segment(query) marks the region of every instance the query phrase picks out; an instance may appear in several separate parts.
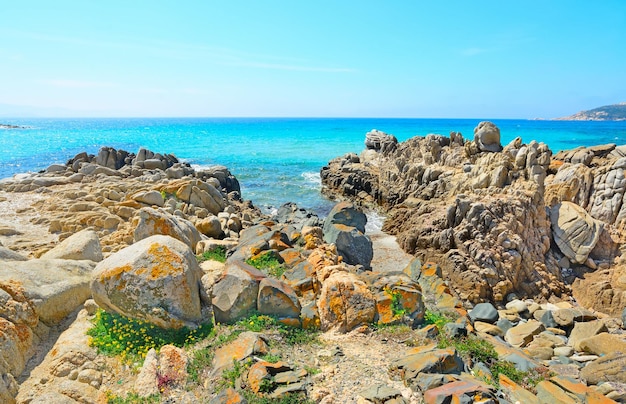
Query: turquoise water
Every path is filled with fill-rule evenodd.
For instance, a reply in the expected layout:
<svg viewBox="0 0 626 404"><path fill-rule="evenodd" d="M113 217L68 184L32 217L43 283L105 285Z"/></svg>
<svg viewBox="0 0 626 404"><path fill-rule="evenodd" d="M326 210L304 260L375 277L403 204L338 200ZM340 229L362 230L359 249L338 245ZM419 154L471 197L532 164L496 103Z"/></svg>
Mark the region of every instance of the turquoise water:
<svg viewBox="0 0 626 404"><path fill-rule="evenodd" d="M270 210L290 200L325 215L332 205L320 195L319 170L331 159L349 152L358 153L363 150L365 134L375 128L395 135L400 141L432 133L448 134L452 131L460 131L466 138L473 139L473 128L483 119L373 119L224 118L49 119L1 118L0 123L25 126L29 129L12 129L0 130L0 178L9 177L17 173L42 170L52 163L64 163L76 154L83 151L95 154L102 145L135 152L141 147L163 153L173 153L179 158L192 164L203 165L221 164L227 166L241 183L243 198L252 200L257 206ZM525 143L535 140L547 143L554 152L563 149L607 143L626 144L626 122L582 122L515 120L492 120L501 130L502 144L507 143L519 135Z"/></svg>

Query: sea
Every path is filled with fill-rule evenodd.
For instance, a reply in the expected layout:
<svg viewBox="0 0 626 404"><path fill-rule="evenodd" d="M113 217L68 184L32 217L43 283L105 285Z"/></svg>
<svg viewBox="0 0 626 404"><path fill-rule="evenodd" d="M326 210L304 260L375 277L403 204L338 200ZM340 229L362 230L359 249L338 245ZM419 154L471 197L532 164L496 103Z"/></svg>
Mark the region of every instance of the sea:
<svg viewBox="0 0 626 404"><path fill-rule="evenodd" d="M298 206L312 210L323 217L330 211L334 203L321 195L320 169L332 159L347 153L360 153L364 148L365 135L370 130L377 129L396 136L399 141L432 133L447 135L452 131L461 132L466 139L473 139L473 130L482 119L316 118L41 118L0 118L0 124L19 125L21 129L0 129L0 178L7 178L19 173L40 171L54 163L64 163L80 152L97 153L100 147L107 146L136 153L142 147L157 152L174 154L178 159L196 166L224 165L238 178L242 189L242 197L269 213L287 202L296 202ZM626 144L626 122L604 121L501 120L492 119L501 130L501 142L504 146L519 135L525 144L533 140L546 143L555 153L561 150L608 143Z"/></svg>

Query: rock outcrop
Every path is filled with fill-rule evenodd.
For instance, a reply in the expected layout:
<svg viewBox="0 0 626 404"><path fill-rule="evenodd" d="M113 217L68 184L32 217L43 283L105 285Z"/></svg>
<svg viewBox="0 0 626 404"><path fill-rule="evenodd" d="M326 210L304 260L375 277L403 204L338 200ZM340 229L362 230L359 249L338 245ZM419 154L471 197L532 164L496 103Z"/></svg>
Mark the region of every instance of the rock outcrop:
<svg viewBox="0 0 626 404"><path fill-rule="evenodd" d="M476 127L474 141L467 141L458 133L452 132L449 137L433 134L414 138L387 148L371 148L366 137L366 150L359 156L351 154L334 159L321 170L323 192L332 197L340 196L366 207L383 209L387 216L383 230L395 234L403 250L427 260L434 260L440 264L450 285L462 300L476 303L488 301L502 303L516 296L546 299L568 293L575 278L602 267L612 267L620 255L619 247L622 241L623 196L626 190L624 157L613 144L560 153L553 157L548 146L533 141L525 145L518 137L502 149L499 129L490 122L482 122ZM611 300L618 311L621 298L604 295L604 301ZM621 297L621 287L613 281L611 287Z"/></svg>

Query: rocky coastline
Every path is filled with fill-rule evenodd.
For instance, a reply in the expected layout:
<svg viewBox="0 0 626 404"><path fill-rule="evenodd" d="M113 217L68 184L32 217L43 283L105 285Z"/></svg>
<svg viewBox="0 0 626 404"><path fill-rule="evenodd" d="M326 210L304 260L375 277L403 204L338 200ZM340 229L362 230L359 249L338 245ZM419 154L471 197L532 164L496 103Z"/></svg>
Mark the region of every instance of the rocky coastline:
<svg viewBox="0 0 626 404"><path fill-rule="evenodd" d="M142 149L135 153L104 147L95 156L83 153L39 173L17 175L0 183L0 401L10 403L102 403L133 396L136 402L289 402L353 403L526 402L623 402L626 398L626 262L622 257L626 206L621 206L625 188L626 148L607 145L553 154L546 145L517 139L503 148L497 126L485 121L477 126L472 142L455 133L414 138L400 143L391 135L375 130L366 135L364 152L334 158L321 172L325 195L339 201L326 219L288 203L273 216L265 215L242 197L238 181L223 165L197 170L171 156ZM196 344L167 345L145 352L145 359L135 365L102 353L86 333L102 310L166 329L193 329L213 324L216 335ZM383 229L398 242L366 232L366 209L378 210L387 217ZM466 353L458 342L490 345L494 352L489 359ZM529 384L495 369L509 363L515 374L541 375L541 381ZM216 250L225 252L225 263L199 258ZM316 341L287 343L297 329ZM262 330L243 328L259 320L276 322ZM281 272L274 272L254 262L279 262ZM198 370L199 351L210 357Z"/></svg>

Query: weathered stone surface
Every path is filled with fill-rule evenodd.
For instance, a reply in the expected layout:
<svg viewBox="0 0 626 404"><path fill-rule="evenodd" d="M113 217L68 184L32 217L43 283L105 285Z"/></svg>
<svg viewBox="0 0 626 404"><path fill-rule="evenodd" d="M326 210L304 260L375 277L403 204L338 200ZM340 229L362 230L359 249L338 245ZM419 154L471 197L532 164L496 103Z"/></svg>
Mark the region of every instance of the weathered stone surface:
<svg viewBox="0 0 626 404"><path fill-rule="evenodd" d="M366 216L353 205L345 202L341 202L334 207L325 220L323 229L324 235L324 241L328 243L334 243L337 247L338 253L344 258L344 262L353 265L363 265L366 269L370 269L373 256L373 250L371 240L365 234L365 224L368 222Z"/></svg>
<svg viewBox="0 0 626 404"><path fill-rule="evenodd" d="M540 400L533 394L527 390L520 386L502 373L498 375L499 379L500 389L504 392L507 398L512 402L517 402L527 404L541 404Z"/></svg>
<svg viewBox="0 0 626 404"><path fill-rule="evenodd" d="M109 257L98 264L92 278L91 287L94 300L105 310L119 313L128 317L145 320L164 328L179 328L185 325L193 325L202 322L199 285L202 273L192 252L185 244L169 236L156 235L144 239Z"/></svg>
<svg viewBox="0 0 626 404"><path fill-rule="evenodd" d="M209 401L209 404L248 404L247 400L236 390L232 388L228 388L223 390L217 395Z"/></svg>
<svg viewBox="0 0 626 404"><path fill-rule="evenodd" d="M626 383L626 353L620 352L612 352L586 365L581 371L580 376L590 384L599 384L603 382L609 382Z"/></svg>
<svg viewBox="0 0 626 404"><path fill-rule="evenodd" d="M492 304L488 303L478 303L473 309L468 312L468 316L472 322L476 321L480 321L492 324L495 324L499 318L498 312Z"/></svg>
<svg viewBox="0 0 626 404"><path fill-rule="evenodd" d="M502 148L500 141L500 131L498 127L491 122L487 121L483 121L478 124L474 130L474 141L477 145L480 151L495 152L500 152Z"/></svg>
<svg viewBox="0 0 626 404"><path fill-rule="evenodd" d="M393 362L390 367L391 371L399 373L404 380L409 380L414 378L421 373L450 374L458 374L462 371L464 366L462 361L454 348L448 348L444 349L438 349L422 352L414 353Z"/></svg>
<svg viewBox="0 0 626 404"><path fill-rule="evenodd" d="M92 261L58 260L7 261L2 263L2 271L0 271L0 286L6 290L5 286L10 285L19 289L34 310L39 320L49 325L55 325L81 305L90 297L89 282L95 265Z"/></svg>
<svg viewBox="0 0 626 404"><path fill-rule="evenodd" d="M133 235L134 241L136 242L154 235L167 235L179 240L188 246L193 251L195 251L195 246L202 238L200 234L193 224L187 220L170 215L164 211L150 208L142 208L138 213L136 217L135 229Z"/></svg>
<svg viewBox="0 0 626 404"><path fill-rule="evenodd" d="M604 332L603 332L596 335L579 341L577 345L581 351L600 356L608 354L612 352L619 352L626 353L626 338Z"/></svg>
<svg viewBox="0 0 626 404"><path fill-rule="evenodd" d="M545 330L545 328L543 324L535 320L531 320L526 323L522 323L508 330L505 335L505 340L510 344L515 347L524 347L532 341L534 336Z"/></svg>
<svg viewBox="0 0 626 404"><path fill-rule="evenodd" d="M383 384L379 384L381 385L372 386L360 392L359 395L364 398L370 402L377 404L382 404L394 399L395 399L394 403L401 404L407 403L403 397L401 391Z"/></svg>
<svg viewBox="0 0 626 404"><path fill-rule="evenodd" d="M27 258L20 254L6 247L0 246L0 261L25 261L28 259Z"/></svg>
<svg viewBox="0 0 626 404"><path fill-rule="evenodd" d="M601 333L608 331L605 324L601 321L597 320L596 321L586 322L579 322L575 323L574 327L571 332L568 341L568 345L572 346L575 350L580 351L581 349L580 343L584 340L594 336Z"/></svg>
<svg viewBox="0 0 626 404"><path fill-rule="evenodd" d="M222 276L213 287L212 294L212 303L216 322L231 323L241 318L257 308L257 301L259 293L259 282L266 277L265 275L251 266L240 261L233 260L228 262L225 270Z"/></svg>
<svg viewBox="0 0 626 404"><path fill-rule="evenodd" d="M265 278L260 281L258 288L259 289L258 296L257 305L259 313L264 314L273 315L282 318L299 318L300 314L301 306L295 291L288 285L278 280L271 278Z"/></svg>
<svg viewBox="0 0 626 404"><path fill-rule="evenodd" d="M254 355L262 355L268 353L268 347L264 337L260 334L252 332L244 332L238 336L236 340L228 344L216 349L212 364L213 369L212 374L219 375L223 370L232 366L234 361L240 361Z"/></svg>
<svg viewBox="0 0 626 404"><path fill-rule="evenodd" d="M591 217L586 211L576 204L569 202L563 202L551 208L550 213L550 218L552 225L554 240L564 255L568 257L571 261L581 264L585 263L589 255L596 245L599 239L603 227L602 223Z"/></svg>
<svg viewBox="0 0 626 404"><path fill-rule="evenodd" d="M492 389L488 385L476 379L474 380L465 380L449 383L439 387L429 390L424 393L424 402L427 404L440 404L456 402L460 403L471 402L496 402L496 397Z"/></svg>
<svg viewBox="0 0 626 404"><path fill-rule="evenodd" d="M60 259L83 260L90 260L96 262L103 261L103 256L102 251L98 236L96 232L92 230L83 230L65 239L51 250L41 256L42 259Z"/></svg>
<svg viewBox="0 0 626 404"><path fill-rule="evenodd" d="M217 216L211 216L200 220L196 222L195 226L199 232L211 238L219 238L223 233L222 226Z"/></svg>
<svg viewBox="0 0 626 404"><path fill-rule="evenodd" d="M346 332L355 328L360 325L372 323L376 310L376 305L374 297L367 287L367 285L355 275L347 272L334 272L323 283L318 300L318 307L322 329L325 330L334 329L341 332Z"/></svg>
<svg viewBox="0 0 626 404"><path fill-rule="evenodd" d="M146 205L162 207L164 206L164 201L163 197L161 193L155 190L151 190L149 191L141 191L131 196L131 198L140 203L146 204Z"/></svg>
<svg viewBox="0 0 626 404"><path fill-rule="evenodd" d="M574 397L577 402L586 403L609 404L614 403L614 401L606 397L602 394L589 387L583 383L576 381L566 377L558 376L550 378L550 382L554 384L567 393L570 397Z"/></svg>

